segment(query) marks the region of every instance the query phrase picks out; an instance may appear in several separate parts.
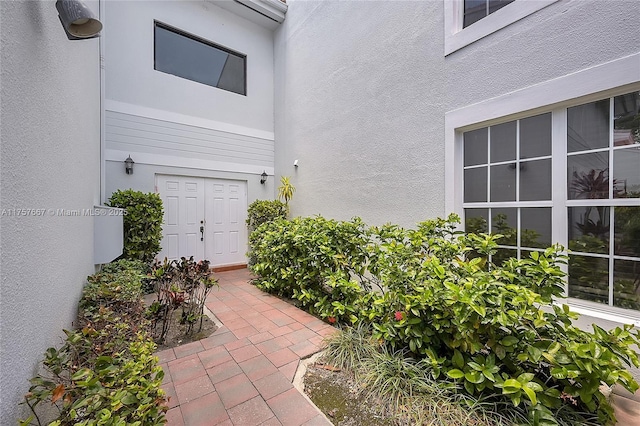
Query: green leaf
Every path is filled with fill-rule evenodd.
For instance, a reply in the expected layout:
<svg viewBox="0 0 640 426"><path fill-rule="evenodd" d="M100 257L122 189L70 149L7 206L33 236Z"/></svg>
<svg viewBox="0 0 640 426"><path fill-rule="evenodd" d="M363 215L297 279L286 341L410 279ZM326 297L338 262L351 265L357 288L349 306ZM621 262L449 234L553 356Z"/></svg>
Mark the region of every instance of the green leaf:
<svg viewBox="0 0 640 426"><path fill-rule="evenodd" d="M535 391L530 388L526 386L522 388L522 389L527 396L529 398L533 405L535 405L537 404L537 400Z"/></svg>
<svg viewBox="0 0 640 426"><path fill-rule="evenodd" d="M500 344L506 347L509 347L515 345L519 340L519 339L513 336L507 336L500 340Z"/></svg>
<svg viewBox="0 0 640 426"><path fill-rule="evenodd" d="M458 349L454 350L454 354L452 359L453 365L459 368L463 368L464 366L464 359L462 354Z"/></svg>
<svg viewBox="0 0 640 426"><path fill-rule="evenodd" d="M464 377L465 376L464 372L458 369L452 369L446 372L447 376L448 376L453 379L459 379Z"/></svg>

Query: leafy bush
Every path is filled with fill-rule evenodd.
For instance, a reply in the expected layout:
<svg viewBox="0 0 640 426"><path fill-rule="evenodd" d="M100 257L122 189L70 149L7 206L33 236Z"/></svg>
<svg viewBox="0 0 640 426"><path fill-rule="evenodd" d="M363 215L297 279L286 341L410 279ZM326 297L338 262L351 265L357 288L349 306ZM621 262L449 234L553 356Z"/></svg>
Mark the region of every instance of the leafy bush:
<svg viewBox="0 0 640 426"><path fill-rule="evenodd" d="M127 190L119 190L113 193L109 200L108 205L114 207L124 208L126 213L124 217L124 258L132 260L140 260L149 264L161 249L163 212L162 200L158 194L152 193L144 193L129 189Z"/></svg>
<svg viewBox="0 0 640 426"><path fill-rule="evenodd" d="M532 424L554 424L573 415L584 423L590 418L579 413L594 413L603 424L613 419L612 410L606 398L599 390L601 384L620 384L633 393L639 387L625 367L640 364L632 346L639 343L638 335L629 325L609 332L595 326L592 334L573 327L570 321L576 317L567 306L553 305L554 298L563 297L564 274L559 266L567 261L560 247L551 247L542 252L532 252L528 259L509 259L497 265L488 261L496 251L500 235L462 234L455 231L459 218L453 215L448 218L420 223L415 230L406 230L396 226L366 227L358 218L348 222L329 221L323 218L301 218L262 225L254 247L257 262L252 267L258 286L268 291L298 299L305 308L332 322L352 323L367 322L373 326L375 338L382 340L393 350L406 352L428 366L432 377L456 381L468 394L484 398L491 394L494 401L509 400L513 406L522 407Z"/></svg>
<svg viewBox="0 0 640 426"><path fill-rule="evenodd" d="M158 262L154 265L152 275L157 296L157 300L149 307L148 314L153 320L154 339L159 343L163 343L171 325L174 312L180 309L180 323L185 325L185 335L190 335L195 331L201 331L205 304L207 296L217 281L213 276L209 266L209 261L205 260L196 263L191 255L189 259L183 258L177 260ZM199 322L198 330L194 330L194 325Z"/></svg>
<svg viewBox="0 0 640 426"><path fill-rule="evenodd" d="M260 225L280 219L286 219L287 213L287 206L279 200L256 200L249 205L248 210L248 216L246 222L250 231L257 229Z"/></svg>
<svg viewBox="0 0 640 426"><path fill-rule="evenodd" d="M50 425L120 425L124 424L151 425L164 424L164 393L160 387L164 371L157 365L158 359L153 355L155 345L148 335L149 324L144 317L140 286L141 273L135 264L121 261L90 277L80 302L76 331L64 331L67 337L61 349L49 348L46 352L43 364L46 372L31 379L31 387L24 400L34 414L20 424L29 425L35 420L41 425L41 420L38 416L42 401L56 407L58 411L56 419Z"/></svg>
<svg viewBox="0 0 640 426"><path fill-rule="evenodd" d="M340 222L319 217L312 218L295 218L289 221L282 220L264 224L251 234L251 243L256 261L250 267L257 276L255 284L266 291L297 299L302 306L332 323L339 322L356 323L357 304L364 303L369 296L362 289L356 277L364 279L367 239L364 225L359 218L349 222Z"/></svg>

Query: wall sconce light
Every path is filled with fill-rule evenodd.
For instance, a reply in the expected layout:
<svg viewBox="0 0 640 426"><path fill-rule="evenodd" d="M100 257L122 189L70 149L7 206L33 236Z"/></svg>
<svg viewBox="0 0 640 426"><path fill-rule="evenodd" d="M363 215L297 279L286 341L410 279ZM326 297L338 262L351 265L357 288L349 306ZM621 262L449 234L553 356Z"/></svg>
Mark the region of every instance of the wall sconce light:
<svg viewBox="0 0 640 426"><path fill-rule="evenodd" d="M267 171L263 171L262 175L261 173L261 178L260 182L261 184L265 184L267 180L267 176L268 176L266 172Z"/></svg>
<svg viewBox="0 0 640 426"><path fill-rule="evenodd" d="M133 174L133 166L135 163L129 155L125 161L124 160L126 174Z"/></svg>
<svg viewBox="0 0 640 426"><path fill-rule="evenodd" d="M57 0L55 5L61 22L69 40L73 40L88 39L98 37L102 28L102 24L82 0Z"/></svg>

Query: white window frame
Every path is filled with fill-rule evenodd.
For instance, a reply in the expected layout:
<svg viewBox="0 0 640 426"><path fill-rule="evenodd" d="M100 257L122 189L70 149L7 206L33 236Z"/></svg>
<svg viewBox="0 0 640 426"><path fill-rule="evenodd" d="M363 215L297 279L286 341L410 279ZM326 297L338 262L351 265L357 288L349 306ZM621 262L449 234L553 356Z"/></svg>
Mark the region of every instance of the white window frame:
<svg viewBox="0 0 640 426"><path fill-rule="evenodd" d="M463 217L463 132L548 112L552 113L552 155L553 161L552 176L565 176L567 164L566 142L567 134L566 123L567 107L586 103L635 91L640 90L640 52L632 55L586 69L448 112L445 115L445 212L455 212ZM553 241L568 246L566 207L574 203L567 199L567 183L565 177L559 182L552 180L552 219L554 226L552 232ZM640 326L640 313L596 303L574 299L567 299L573 309L579 312L596 317L621 322L637 322Z"/></svg>
<svg viewBox="0 0 640 426"><path fill-rule="evenodd" d="M463 28L464 0L444 0L445 38L445 56L450 54L513 23L560 0L517 0L507 5L483 18L466 28Z"/></svg>

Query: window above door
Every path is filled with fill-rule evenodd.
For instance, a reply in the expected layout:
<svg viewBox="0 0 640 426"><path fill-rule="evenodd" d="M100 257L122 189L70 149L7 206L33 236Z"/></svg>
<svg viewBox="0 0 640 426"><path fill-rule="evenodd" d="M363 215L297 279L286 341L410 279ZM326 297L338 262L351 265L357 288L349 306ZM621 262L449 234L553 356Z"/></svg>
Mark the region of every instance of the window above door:
<svg viewBox="0 0 640 426"><path fill-rule="evenodd" d="M242 95L246 95L246 55L237 52L209 41L156 21L154 25L154 69L169 74L210 86Z"/></svg>

